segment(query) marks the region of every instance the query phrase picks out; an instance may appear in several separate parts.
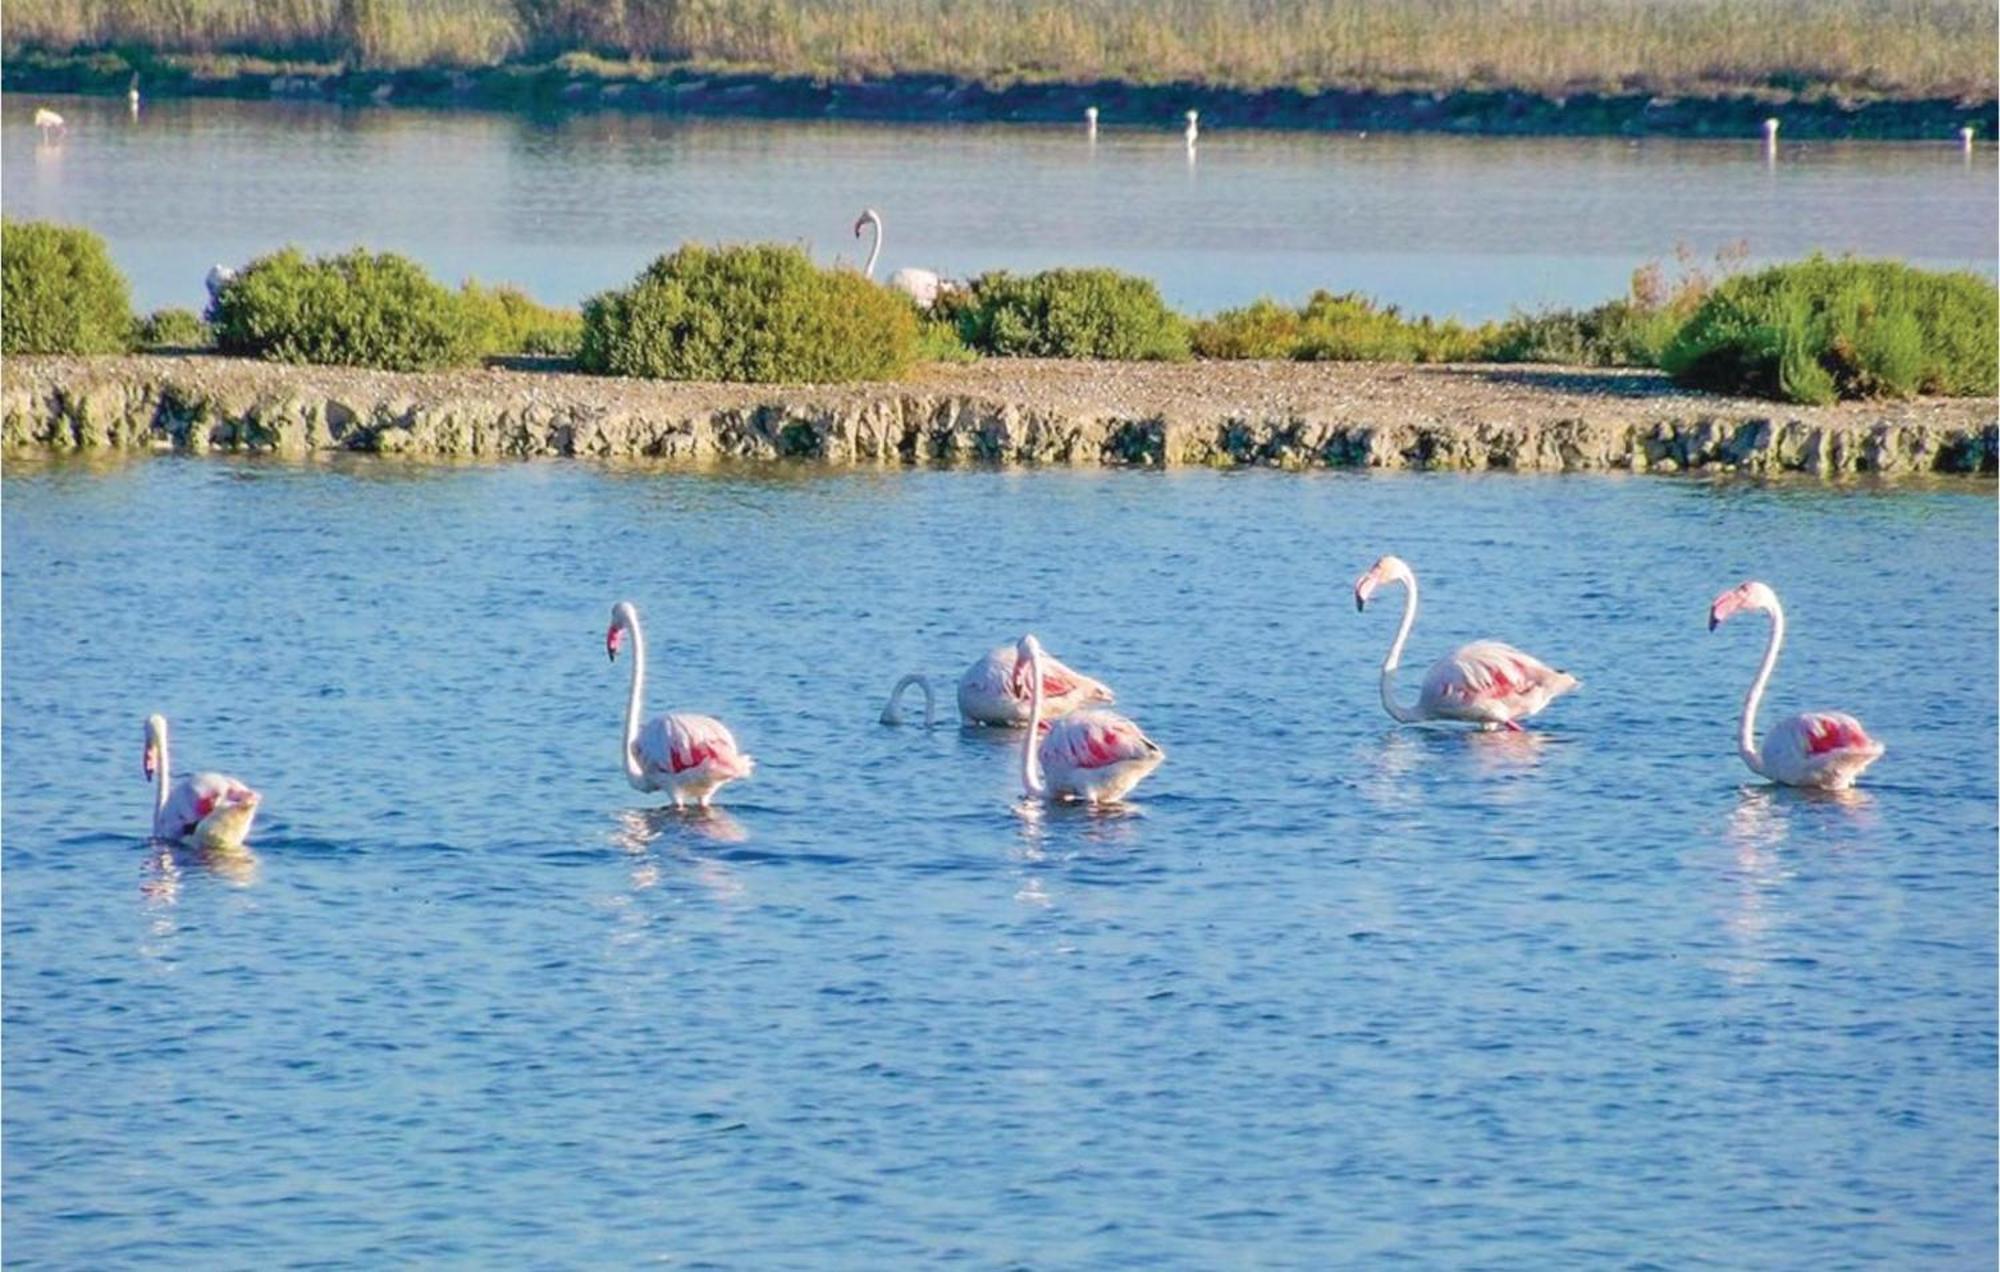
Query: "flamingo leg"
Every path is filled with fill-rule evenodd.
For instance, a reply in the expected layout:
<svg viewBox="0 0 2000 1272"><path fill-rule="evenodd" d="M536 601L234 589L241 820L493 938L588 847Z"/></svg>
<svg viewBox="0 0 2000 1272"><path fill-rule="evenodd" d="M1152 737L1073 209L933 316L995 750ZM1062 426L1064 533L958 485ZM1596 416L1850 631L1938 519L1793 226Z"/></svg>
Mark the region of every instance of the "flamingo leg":
<svg viewBox="0 0 2000 1272"><path fill-rule="evenodd" d="M1517 733L1524 732L1523 728L1517 723L1511 720L1502 721L1502 726L1508 731Z"/></svg>

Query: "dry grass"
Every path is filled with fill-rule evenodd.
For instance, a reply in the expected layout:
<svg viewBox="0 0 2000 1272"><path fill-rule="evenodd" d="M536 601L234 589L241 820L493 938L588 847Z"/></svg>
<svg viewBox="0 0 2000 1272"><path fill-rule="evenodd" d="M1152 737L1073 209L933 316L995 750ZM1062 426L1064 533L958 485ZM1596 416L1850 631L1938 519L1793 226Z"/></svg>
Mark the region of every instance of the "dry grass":
<svg viewBox="0 0 2000 1272"><path fill-rule="evenodd" d="M1110 79L1144 83L1185 81L1237 87L1514 88L1549 93L1588 91L1836 90L1902 96L1994 96L1997 14L1991 0L1386 0L1376 5L1320 0L406 0L8 0L4 16L7 47L83 48L130 44L163 52L354 58L376 66L477 66L584 50L623 57L843 78L937 72L981 81Z"/></svg>

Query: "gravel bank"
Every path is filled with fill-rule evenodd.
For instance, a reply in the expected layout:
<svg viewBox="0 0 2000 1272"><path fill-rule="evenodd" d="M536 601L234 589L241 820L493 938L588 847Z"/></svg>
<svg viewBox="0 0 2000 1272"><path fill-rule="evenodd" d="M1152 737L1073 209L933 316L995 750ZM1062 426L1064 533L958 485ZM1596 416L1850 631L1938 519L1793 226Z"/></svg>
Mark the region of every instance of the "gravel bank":
<svg viewBox="0 0 2000 1272"><path fill-rule="evenodd" d="M789 458L836 464L1242 465L1458 469L1804 472L1818 474L1995 473L2000 444L1993 399L1854 404L1817 408L1685 392L1655 373L1518 366L1424 366L1251 362L1166 365L1017 360L931 367L900 383L828 386L678 384L589 377L555 369L501 368L418 374L283 365L192 355L94 358L13 357L0 372L4 448L12 454L131 450L248 451L291 455L351 451L445 457L595 457L701 462Z"/></svg>

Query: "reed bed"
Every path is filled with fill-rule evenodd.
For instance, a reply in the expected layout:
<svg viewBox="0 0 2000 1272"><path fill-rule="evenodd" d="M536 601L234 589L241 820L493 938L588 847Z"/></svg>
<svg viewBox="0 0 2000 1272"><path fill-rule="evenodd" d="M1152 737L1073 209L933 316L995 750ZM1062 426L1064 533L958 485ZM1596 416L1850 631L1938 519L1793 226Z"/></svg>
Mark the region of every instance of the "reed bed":
<svg viewBox="0 0 2000 1272"><path fill-rule="evenodd" d="M345 62L381 68L474 67L585 54L626 64L626 73L644 74L658 62L847 80L906 74L941 74L984 83L1067 81L1182 82L1245 89L1511 89L1557 95L1588 91L1690 93L1753 91L1857 93L1901 97L1993 97L2000 24L1991 0L1391 0L1366 5L1326 0L405 0L8 0L3 27L6 49L111 49Z"/></svg>

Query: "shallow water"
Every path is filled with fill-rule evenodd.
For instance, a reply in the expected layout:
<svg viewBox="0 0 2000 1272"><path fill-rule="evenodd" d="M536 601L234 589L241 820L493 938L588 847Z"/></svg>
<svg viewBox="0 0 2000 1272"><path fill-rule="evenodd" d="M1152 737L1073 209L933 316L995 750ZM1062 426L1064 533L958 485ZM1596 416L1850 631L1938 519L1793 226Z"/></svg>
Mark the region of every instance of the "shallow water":
<svg viewBox="0 0 2000 1272"><path fill-rule="evenodd" d="M574 466L446 467L161 459L104 468L12 466L4 484L5 1175L9 1260L21 1266L426 1261L487 1265L994 1263L1139 1266L1350 1262L1990 1266L1995 1256L1995 529L1991 484L1901 493L1648 479L1167 473L664 474ZM1025 625L1078 667L1106 678L1170 757L1122 813L1022 809L1009 737L877 726L881 691L907 667L945 676ZM1525 737L1394 728L1375 699L1396 603L1353 612L1351 580L1383 549L1407 556L1426 584L1414 662L1474 635L1509 637L1584 679ZM1793 622L1774 705L1852 708L1890 748L1851 802L1754 784L1732 754L1733 716L1764 639L1756 618L1704 631L1709 598L1753 571L1781 588ZM609 605L629 596L650 622L652 707L715 711L762 764L709 818L660 813L615 767L626 671L602 655ZM146 845L141 718L172 716L176 763L234 771L266 793L252 862L162 858Z"/></svg>
<svg viewBox="0 0 2000 1272"><path fill-rule="evenodd" d="M1176 130L1107 126L1093 146L1079 128L726 121L606 112L546 120L517 115L210 100L149 101L134 122L121 99L6 96L0 107L7 212L85 223L105 234L142 307L201 304L205 271L290 244L335 251L359 243L411 253L444 277L518 282L546 301L565 303L628 281L654 256L683 241L801 241L823 260L864 258L849 229L863 206L880 207L890 230L879 275L910 264L964 277L985 269L1104 263L1155 277L1171 303L1202 312L1268 295L1297 300L1316 287L1363 291L1420 311L1480 319L1547 303L1586 304L1624 293L1631 270L1684 244L1702 253L1743 240L1758 260L1850 251L1994 273L1996 150L1961 155L1954 143L1786 143L1768 164L1759 140L1502 139L1232 131L1226 119L1208 119L1193 162ZM41 145L30 120L41 103L53 102L72 124L60 144Z"/></svg>

